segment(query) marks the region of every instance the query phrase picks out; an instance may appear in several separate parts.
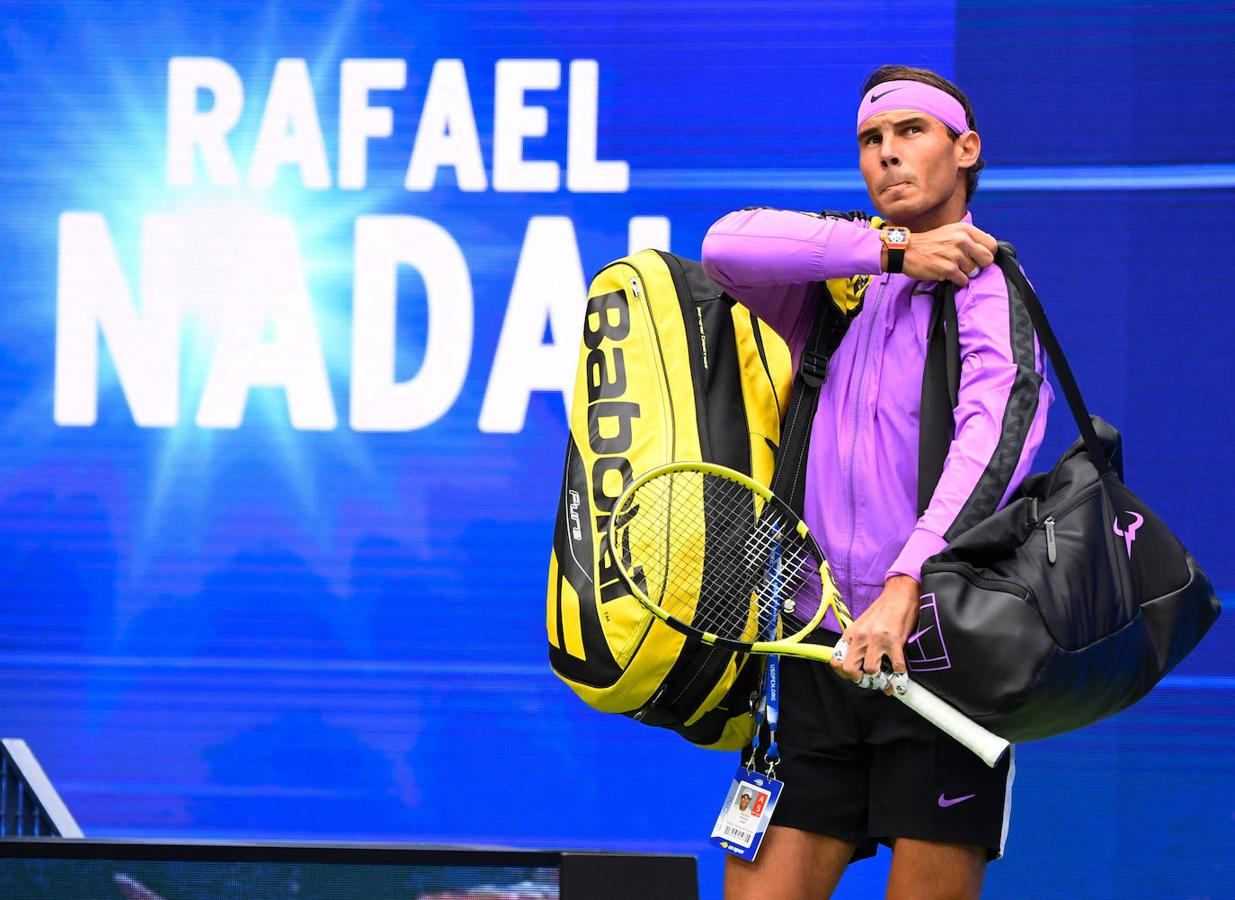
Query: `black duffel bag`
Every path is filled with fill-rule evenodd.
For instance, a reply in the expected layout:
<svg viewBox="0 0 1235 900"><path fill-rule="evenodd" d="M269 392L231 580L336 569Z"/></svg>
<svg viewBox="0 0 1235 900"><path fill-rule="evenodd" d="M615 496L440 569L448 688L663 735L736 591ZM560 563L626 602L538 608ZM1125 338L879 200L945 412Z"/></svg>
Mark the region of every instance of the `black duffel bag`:
<svg viewBox="0 0 1235 900"><path fill-rule="evenodd" d="M1167 526L1123 482L1120 436L1106 421L1090 416L1041 305L1007 245L1001 244L996 260L1007 281L1010 301L1023 307L1047 353L1081 435L1049 472L1028 476L1004 508L960 534L922 567L922 612L905 653L911 676L988 728L1014 742L1035 740L1086 726L1136 702L1193 649L1221 612L1210 580ZM959 372L953 286L937 291L923 386L920 502L930 498L946 455Z"/></svg>

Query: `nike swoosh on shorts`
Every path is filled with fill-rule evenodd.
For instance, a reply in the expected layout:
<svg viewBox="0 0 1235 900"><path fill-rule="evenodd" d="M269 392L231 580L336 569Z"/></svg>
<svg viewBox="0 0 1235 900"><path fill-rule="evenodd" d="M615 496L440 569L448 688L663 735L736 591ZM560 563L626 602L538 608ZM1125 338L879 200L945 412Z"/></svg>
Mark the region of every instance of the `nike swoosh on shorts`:
<svg viewBox="0 0 1235 900"><path fill-rule="evenodd" d="M977 794L971 794L953 798L947 798L942 792L938 798L938 805L942 808L950 807L970 799L974 798Z"/></svg>

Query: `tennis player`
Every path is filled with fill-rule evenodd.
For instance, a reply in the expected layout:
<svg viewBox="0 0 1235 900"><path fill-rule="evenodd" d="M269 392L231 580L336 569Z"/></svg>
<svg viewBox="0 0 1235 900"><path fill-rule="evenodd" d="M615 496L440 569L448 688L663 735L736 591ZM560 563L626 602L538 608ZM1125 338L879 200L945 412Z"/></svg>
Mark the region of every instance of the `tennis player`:
<svg viewBox="0 0 1235 900"><path fill-rule="evenodd" d="M993 262L996 240L973 224L967 208L983 164L973 111L965 95L954 84L928 70L886 65L868 77L856 112L859 166L875 209L892 226L876 231L867 221L764 208L734 211L711 226L703 245L703 265L711 277L776 329L799 358L817 311L818 281L870 274L861 307L831 362L818 404L808 455L804 519L817 537L855 622L843 633L850 650L841 666L783 659L780 727L783 791L757 860L727 859L726 899L817 900L829 896L849 862L873 855L880 841L893 847L887 896L893 899L978 898L986 863L1002 854L1008 828L1014 764L1009 755L995 770L905 708L857 685L887 657L895 671L906 671L906 642L939 640L931 634L910 634L918 619L921 565L963 530L997 510L1028 472L1043 435L1052 393L1027 314L1010 304L1005 279ZM942 280L954 281L962 361L955 431L942 476L924 515L918 516L917 484L920 394L933 287Z"/></svg>

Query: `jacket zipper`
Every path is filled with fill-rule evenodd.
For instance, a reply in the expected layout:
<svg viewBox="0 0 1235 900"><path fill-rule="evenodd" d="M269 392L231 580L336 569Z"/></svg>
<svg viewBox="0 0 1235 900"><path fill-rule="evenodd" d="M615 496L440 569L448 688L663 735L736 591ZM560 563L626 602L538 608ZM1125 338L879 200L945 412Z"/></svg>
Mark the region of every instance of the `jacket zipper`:
<svg viewBox="0 0 1235 900"><path fill-rule="evenodd" d="M863 349L862 362L858 369L858 382L852 420L853 424L848 461L848 492L850 524L846 556L845 574L847 591L846 596L851 598L854 592L853 587L852 554L856 533L857 516L856 509L856 483L854 466L867 364L869 357L870 345L877 322L876 317L881 306L890 276L885 276L873 307L870 312L870 320Z"/></svg>

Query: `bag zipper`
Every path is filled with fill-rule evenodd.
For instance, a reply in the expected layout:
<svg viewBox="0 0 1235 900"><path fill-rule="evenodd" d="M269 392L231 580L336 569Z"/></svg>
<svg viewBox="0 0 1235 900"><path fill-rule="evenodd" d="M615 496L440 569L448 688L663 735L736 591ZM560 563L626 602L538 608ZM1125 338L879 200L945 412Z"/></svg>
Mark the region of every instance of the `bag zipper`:
<svg viewBox="0 0 1235 900"><path fill-rule="evenodd" d="M692 390L694 398L701 452L703 460L713 460L713 456L710 444L710 432L706 422L706 407L703 383L709 366L706 356L706 337L702 320L702 308L691 292L680 264L676 258L662 254L662 259L673 282L684 327L684 335L690 367ZM697 330L699 341L695 337Z"/></svg>
<svg viewBox="0 0 1235 900"><path fill-rule="evenodd" d="M1100 492L1102 486L1098 484L1077 497L1067 506L1048 515L1042 522L1045 532L1048 564L1053 565L1057 562L1057 543L1055 530L1057 523L1056 515L1061 518L1092 498ZM1037 514L1037 503L1035 497L1034 513Z"/></svg>
<svg viewBox="0 0 1235 900"><path fill-rule="evenodd" d="M1011 582L987 578L978 575L974 568L965 563L954 562L950 563L933 563L923 567L923 575L937 571L948 571L960 574L979 587L993 587L1019 597L1028 602L1030 593L1021 585ZM1053 565L1057 562L1056 516L1062 517L1089 500L1101 491L1101 485L1096 485L1091 489L1087 490L1065 507L1047 516L1041 523L1045 531L1048 563ZM1032 512L1036 519L1038 502L1034 497Z"/></svg>
<svg viewBox="0 0 1235 900"><path fill-rule="evenodd" d="M990 588L1014 595L1026 602L1030 599L1028 590L1023 586L1014 582L993 579L979 575L974 568L965 563L951 562L947 563L934 563L923 567L923 576L929 572L951 572L961 575L976 586L984 588Z"/></svg>
<svg viewBox="0 0 1235 900"><path fill-rule="evenodd" d="M667 366L654 319L649 315L640 317L645 321L644 338L653 344L660 362L657 372L665 402L662 411L662 427L668 436L669 450L668 459L676 459L676 419L672 396L669 388ZM629 636L624 646L614 656L624 670L638 652L654 624L655 618L649 611L642 622ZM624 280L637 304L645 304L642 286L645 282L639 269L627 261L619 261L603 267L597 275L613 266L626 266L638 276ZM649 710L660 698L663 693L663 685L644 708ZM630 310L631 321L636 317L636 310Z"/></svg>
<svg viewBox="0 0 1235 900"><path fill-rule="evenodd" d="M667 690L666 685L662 683L648 702L633 714L632 717L635 721L641 722L646 716L657 704Z"/></svg>
<svg viewBox="0 0 1235 900"><path fill-rule="evenodd" d="M645 323L645 330L650 327L650 334L645 334L646 339L650 339L656 350L660 363L658 371L662 392L666 402L662 416L662 424L669 439L669 459L676 459L676 435L675 414L663 349L654 319L650 314L641 317ZM645 304L644 296L640 285L646 283L640 271L628 263L624 263L638 276L627 280L632 294L637 303Z"/></svg>
<svg viewBox="0 0 1235 900"><path fill-rule="evenodd" d="M781 408L776 384L770 369L770 364L762 337L760 321L754 313L750 312L750 316L753 338L776 405L778 422L779 420L779 412Z"/></svg>

